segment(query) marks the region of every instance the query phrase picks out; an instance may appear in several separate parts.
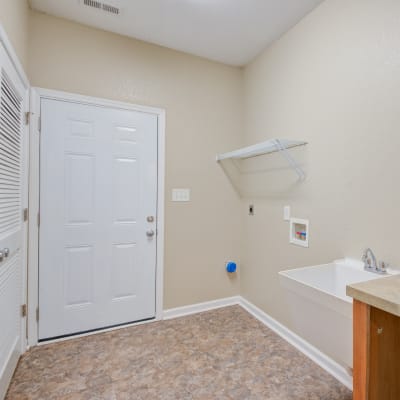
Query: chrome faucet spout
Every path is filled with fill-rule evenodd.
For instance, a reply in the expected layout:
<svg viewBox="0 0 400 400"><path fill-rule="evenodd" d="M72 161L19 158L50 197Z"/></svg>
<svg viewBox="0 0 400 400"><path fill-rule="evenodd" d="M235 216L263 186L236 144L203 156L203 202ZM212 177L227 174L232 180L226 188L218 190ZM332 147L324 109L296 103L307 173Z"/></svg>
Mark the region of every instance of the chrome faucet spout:
<svg viewBox="0 0 400 400"><path fill-rule="evenodd" d="M387 273L386 269L387 265L384 261L378 264L377 260L371 248L367 248L363 253L362 260L364 263L364 269L368 271L373 272L380 274L385 274Z"/></svg>
<svg viewBox="0 0 400 400"><path fill-rule="evenodd" d="M362 258L363 263L364 261L364 268L368 270L377 268L377 261L375 256L371 248L367 248L364 252Z"/></svg>

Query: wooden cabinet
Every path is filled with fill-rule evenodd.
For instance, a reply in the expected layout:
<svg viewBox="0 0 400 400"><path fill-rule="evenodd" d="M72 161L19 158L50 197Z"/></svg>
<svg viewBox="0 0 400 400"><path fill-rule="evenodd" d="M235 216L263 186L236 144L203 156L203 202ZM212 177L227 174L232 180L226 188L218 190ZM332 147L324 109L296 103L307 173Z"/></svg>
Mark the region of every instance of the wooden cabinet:
<svg viewBox="0 0 400 400"><path fill-rule="evenodd" d="M354 346L353 363L353 400L400 400L400 318L394 315L356 300L354 300L353 307L353 342Z"/></svg>

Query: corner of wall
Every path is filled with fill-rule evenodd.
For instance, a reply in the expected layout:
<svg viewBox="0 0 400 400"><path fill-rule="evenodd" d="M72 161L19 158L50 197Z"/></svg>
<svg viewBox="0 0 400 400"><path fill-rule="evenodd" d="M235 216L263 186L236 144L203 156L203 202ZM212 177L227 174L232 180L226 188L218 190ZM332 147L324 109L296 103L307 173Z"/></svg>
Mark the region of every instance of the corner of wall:
<svg viewBox="0 0 400 400"><path fill-rule="evenodd" d="M0 0L0 23L6 32L9 39L13 46L19 60L26 73L28 69L28 48L29 26L29 10L30 8L28 0Z"/></svg>

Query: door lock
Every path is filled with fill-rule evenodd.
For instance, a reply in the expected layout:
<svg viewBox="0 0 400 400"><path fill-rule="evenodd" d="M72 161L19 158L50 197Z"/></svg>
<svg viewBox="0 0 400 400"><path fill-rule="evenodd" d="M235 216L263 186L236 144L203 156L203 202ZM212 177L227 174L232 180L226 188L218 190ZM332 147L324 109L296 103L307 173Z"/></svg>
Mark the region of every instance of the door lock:
<svg viewBox="0 0 400 400"><path fill-rule="evenodd" d="M154 222L154 216L148 216L147 218L147 222L151 223Z"/></svg>
<svg viewBox="0 0 400 400"><path fill-rule="evenodd" d="M152 237L154 236L155 232L152 230L148 230L146 233L147 237L151 238Z"/></svg>

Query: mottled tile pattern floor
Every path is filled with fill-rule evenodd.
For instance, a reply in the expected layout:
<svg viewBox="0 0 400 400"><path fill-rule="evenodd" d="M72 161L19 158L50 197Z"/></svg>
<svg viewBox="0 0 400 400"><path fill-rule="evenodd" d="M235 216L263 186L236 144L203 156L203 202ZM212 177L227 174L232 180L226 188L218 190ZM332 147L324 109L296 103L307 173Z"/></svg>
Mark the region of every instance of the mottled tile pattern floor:
<svg viewBox="0 0 400 400"><path fill-rule="evenodd" d="M211 399L324 400L351 400L351 392L307 358L238 306L233 306L182 318L153 323L34 348L23 356L14 375L6 400L47 400L58 399L67 400L184 399Z"/></svg>

